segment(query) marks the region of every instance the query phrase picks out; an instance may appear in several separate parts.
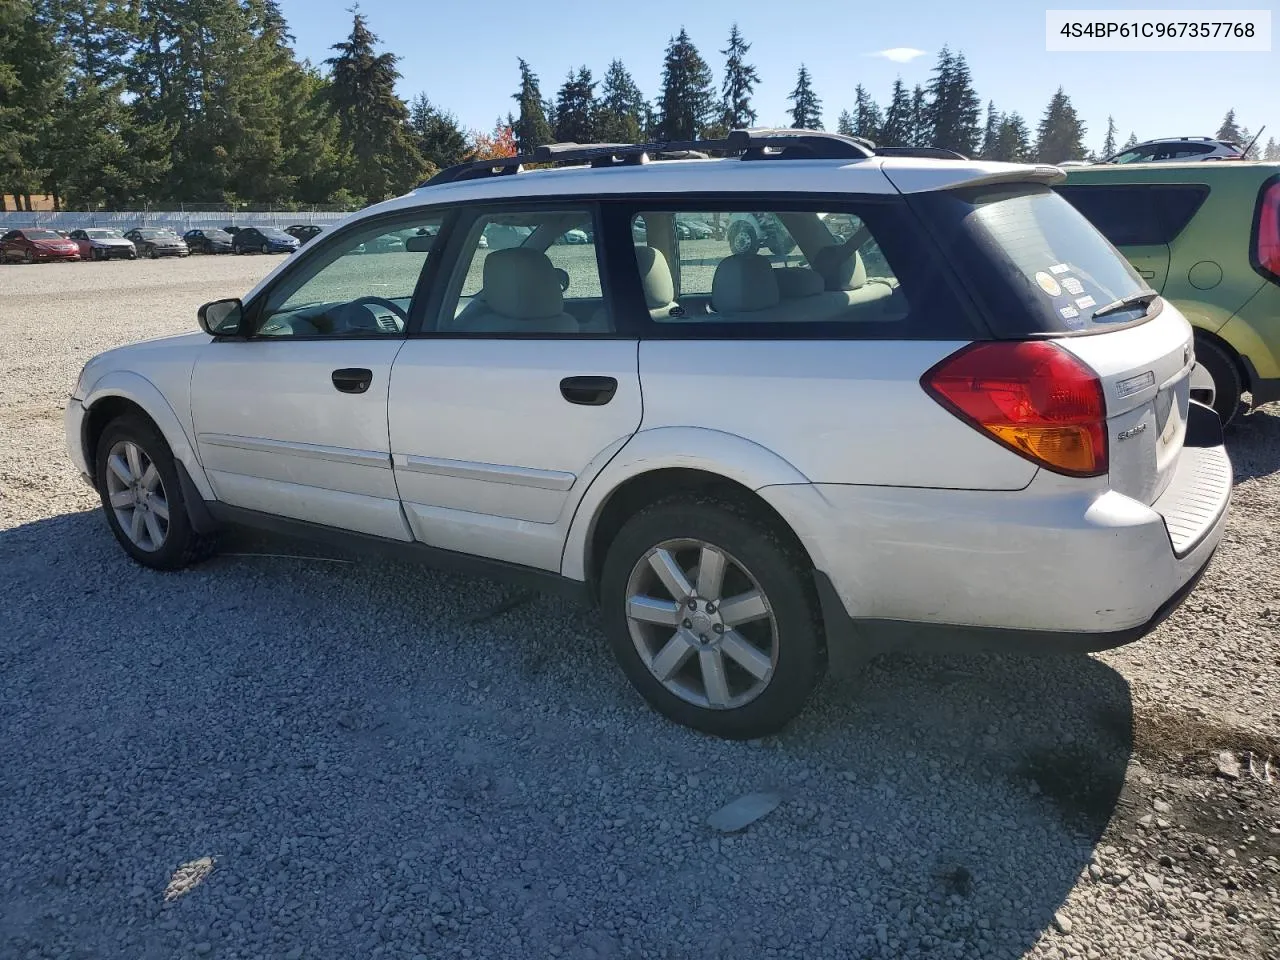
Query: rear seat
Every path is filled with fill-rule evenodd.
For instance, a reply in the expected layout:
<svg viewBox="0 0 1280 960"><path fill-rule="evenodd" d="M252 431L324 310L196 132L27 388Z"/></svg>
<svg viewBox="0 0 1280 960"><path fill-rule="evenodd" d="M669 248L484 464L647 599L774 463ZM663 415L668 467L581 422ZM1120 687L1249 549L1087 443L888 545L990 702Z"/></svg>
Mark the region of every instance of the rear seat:
<svg viewBox="0 0 1280 960"><path fill-rule="evenodd" d="M845 292L825 290L822 277L813 270L793 267L775 268L767 258L754 254L737 254L724 258L717 267L712 284L712 306L721 317L752 322L815 322L858 318L850 313L850 305Z"/></svg>
<svg viewBox="0 0 1280 960"><path fill-rule="evenodd" d="M872 305L876 308L876 313L867 319L884 319L886 314L903 316L906 309L901 297L895 297L898 287L883 278L868 278L862 258L856 250L849 250L843 245L832 245L818 250L813 257L813 268L822 278L827 291L834 292L842 297L846 306L851 308Z"/></svg>

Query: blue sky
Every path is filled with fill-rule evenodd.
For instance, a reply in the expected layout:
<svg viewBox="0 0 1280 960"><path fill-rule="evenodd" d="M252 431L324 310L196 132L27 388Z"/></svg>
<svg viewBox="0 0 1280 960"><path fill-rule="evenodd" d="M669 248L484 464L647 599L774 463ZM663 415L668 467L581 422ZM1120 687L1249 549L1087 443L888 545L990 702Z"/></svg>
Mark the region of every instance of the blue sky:
<svg viewBox="0 0 1280 960"><path fill-rule="evenodd" d="M1071 4L1058 0L1038 4L1005 0L958 3L951 0L874 4L835 0L733 0L645 0L639 4L609 0L482 0L362 0L360 7L385 48L400 55L400 93L407 99L420 91L456 114L463 125L488 130L496 117L515 107L510 95L518 85L517 56L528 60L540 77L544 95L552 96L569 68L585 63L599 77L611 59L620 56L650 100L657 94L664 46L683 24L720 81L726 35L735 19L748 41L762 80L754 97L761 123L783 125L798 66L803 61L812 73L827 127L833 129L840 109L853 106L855 84L862 82L883 105L896 75L910 85L926 82L938 48L946 44L965 53L980 97L1023 114L1033 129L1056 87L1063 86L1087 124L1089 146L1100 148L1108 114L1115 116L1122 142L1132 130L1140 137L1214 134L1227 108L1234 107L1240 124L1280 139L1280 53L1262 53L1045 53L1044 9L1109 7L1103 2ZM318 62L329 56L328 46L349 34L351 0L280 0L301 55ZM1265 4L1128 0L1127 8L1182 9L1266 8ZM909 62L895 62L874 53L898 47L927 51Z"/></svg>

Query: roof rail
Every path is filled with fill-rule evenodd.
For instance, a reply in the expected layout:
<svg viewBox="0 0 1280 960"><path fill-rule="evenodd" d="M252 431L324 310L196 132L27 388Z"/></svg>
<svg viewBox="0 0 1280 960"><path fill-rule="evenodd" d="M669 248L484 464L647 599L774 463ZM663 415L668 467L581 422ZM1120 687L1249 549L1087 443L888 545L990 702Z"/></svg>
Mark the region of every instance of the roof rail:
<svg viewBox="0 0 1280 960"><path fill-rule="evenodd" d="M968 161L970 158L956 151L944 148L926 147L876 147L875 151L876 155L890 157L903 157Z"/></svg>
<svg viewBox="0 0 1280 960"><path fill-rule="evenodd" d="M512 157L470 161L441 170L420 187L519 173L526 164L589 164L592 168L644 164L652 159L705 158L711 153L738 154L742 160L780 159L867 159L876 155L877 150L869 140L821 131L786 129L741 129L732 131L724 138L683 141L660 141L638 144L599 143L593 144L563 143L540 145L531 152Z"/></svg>

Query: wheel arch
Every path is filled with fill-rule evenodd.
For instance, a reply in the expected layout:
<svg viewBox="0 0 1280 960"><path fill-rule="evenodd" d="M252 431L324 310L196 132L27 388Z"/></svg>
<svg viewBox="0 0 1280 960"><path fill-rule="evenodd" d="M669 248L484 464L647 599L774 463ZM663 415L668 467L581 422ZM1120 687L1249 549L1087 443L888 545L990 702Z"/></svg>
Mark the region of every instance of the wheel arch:
<svg viewBox="0 0 1280 960"><path fill-rule="evenodd" d="M593 592L608 544L624 522L640 507L678 493L716 493L750 508L771 526L805 549L792 523L756 491L772 485L809 484L808 478L791 464L768 449L739 436L718 431L685 427L673 427L639 432L592 482L578 507L567 536L561 567L562 576L586 581Z"/></svg>
<svg viewBox="0 0 1280 960"><path fill-rule="evenodd" d="M153 383L136 373L120 371L107 374L97 382L83 402L86 412L81 428L81 442L85 460L92 470L96 460L97 443L106 425L120 415L134 413L141 415L151 422L164 438L175 458L182 466L202 499L209 500L216 499L190 439L167 400Z"/></svg>
<svg viewBox="0 0 1280 960"><path fill-rule="evenodd" d="M1249 364L1245 362L1243 355L1230 343L1215 332L1204 327L1194 326L1193 331L1194 337L1205 340L1221 350L1236 369L1246 392L1252 389L1252 377Z"/></svg>

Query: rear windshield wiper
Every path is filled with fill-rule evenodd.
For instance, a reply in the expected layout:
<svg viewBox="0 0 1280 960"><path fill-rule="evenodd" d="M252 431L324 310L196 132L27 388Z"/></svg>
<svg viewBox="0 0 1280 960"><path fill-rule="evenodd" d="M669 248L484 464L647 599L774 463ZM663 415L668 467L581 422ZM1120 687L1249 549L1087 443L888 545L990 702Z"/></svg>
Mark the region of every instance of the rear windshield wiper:
<svg viewBox="0 0 1280 960"><path fill-rule="evenodd" d="M1092 316L1095 320L1101 317L1119 312L1123 310L1139 306L1145 307L1158 298L1159 294L1153 291L1146 291L1125 297L1104 305L1095 310Z"/></svg>

